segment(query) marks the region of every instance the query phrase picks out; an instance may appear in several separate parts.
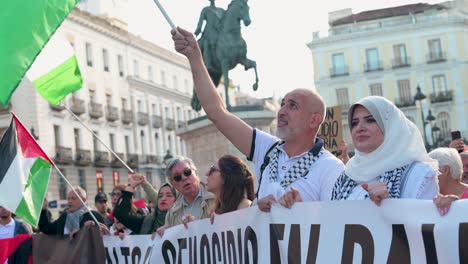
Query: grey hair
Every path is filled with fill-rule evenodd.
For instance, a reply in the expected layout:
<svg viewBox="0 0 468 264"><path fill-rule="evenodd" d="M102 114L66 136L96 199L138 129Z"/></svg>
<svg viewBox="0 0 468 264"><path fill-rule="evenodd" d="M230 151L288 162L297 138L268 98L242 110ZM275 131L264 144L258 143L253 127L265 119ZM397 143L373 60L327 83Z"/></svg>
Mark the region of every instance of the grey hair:
<svg viewBox="0 0 468 264"><path fill-rule="evenodd" d="M87 198L87 195L85 190L81 187L79 186L75 186L69 191L73 191L73 190L84 200L88 199Z"/></svg>
<svg viewBox="0 0 468 264"><path fill-rule="evenodd" d="M172 182L171 171L178 163L183 162L187 163L191 169L197 171L197 169L192 159L183 156L179 156L174 158L169 161L165 171L166 178L167 178L169 182Z"/></svg>
<svg viewBox="0 0 468 264"><path fill-rule="evenodd" d="M465 151L459 154L462 159L467 158L468 158L468 151Z"/></svg>
<svg viewBox="0 0 468 264"><path fill-rule="evenodd" d="M445 166L449 166L451 172L451 176L453 179L461 181L462 171L463 173L463 168L461 158L459 154L456 149L452 148L448 148L442 147L444 148L438 148L430 152L429 155L431 158L436 159L439 163L439 168L443 168Z"/></svg>

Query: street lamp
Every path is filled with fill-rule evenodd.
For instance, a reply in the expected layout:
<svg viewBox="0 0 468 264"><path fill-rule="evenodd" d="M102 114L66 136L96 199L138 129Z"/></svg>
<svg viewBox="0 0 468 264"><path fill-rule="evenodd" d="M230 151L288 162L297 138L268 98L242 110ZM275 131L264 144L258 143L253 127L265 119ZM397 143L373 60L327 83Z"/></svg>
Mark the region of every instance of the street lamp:
<svg viewBox="0 0 468 264"><path fill-rule="evenodd" d="M419 102L419 106L421 110L421 116L423 124L423 131L424 139L424 143L427 149L428 144L425 127L426 127L427 123L424 117L423 109L422 106L422 102L426 97L426 95L425 94L421 92L421 89L419 85L417 85L417 92L414 97L415 102Z"/></svg>

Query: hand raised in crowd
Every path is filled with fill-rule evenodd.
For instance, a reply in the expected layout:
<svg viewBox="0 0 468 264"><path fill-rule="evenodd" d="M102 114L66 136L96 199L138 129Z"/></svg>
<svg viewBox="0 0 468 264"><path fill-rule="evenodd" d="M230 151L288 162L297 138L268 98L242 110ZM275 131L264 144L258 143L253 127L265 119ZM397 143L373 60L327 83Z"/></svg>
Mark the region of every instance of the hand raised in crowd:
<svg viewBox="0 0 468 264"><path fill-rule="evenodd" d="M129 191L133 192L136 187L140 185L145 181L146 181L146 177L142 174L134 173L135 174L130 174L128 177L128 179L130 186L127 186L131 188L125 188L130 190L126 190Z"/></svg>
<svg viewBox="0 0 468 264"><path fill-rule="evenodd" d="M382 200L388 198L389 196L388 189L386 183L381 182L378 182L374 183L370 183L372 184L364 183L361 185L363 189L367 191L371 200L378 206L380 206Z"/></svg>
<svg viewBox="0 0 468 264"><path fill-rule="evenodd" d="M297 202L302 202L302 198L299 192L299 191L292 187L291 187L290 191L289 191L282 196L279 201L281 205L285 207L290 209L296 201Z"/></svg>
<svg viewBox="0 0 468 264"><path fill-rule="evenodd" d="M183 222L185 228L188 229L188 223L196 220L196 218L194 216L190 215L186 215L183 220L182 222Z"/></svg>
<svg viewBox="0 0 468 264"><path fill-rule="evenodd" d="M154 240L156 236L157 233L161 238L162 238L164 234L165 230L169 227L166 225L159 227L156 231L156 233L153 233L152 238Z"/></svg>
<svg viewBox="0 0 468 264"><path fill-rule="evenodd" d="M464 150L465 144L463 138L458 139L452 140L449 146L450 148L454 148L459 152L463 152Z"/></svg>
<svg viewBox="0 0 468 264"><path fill-rule="evenodd" d="M270 212L272 204L276 203L277 202L273 195L269 195L265 197L259 200L258 200L257 204L260 210L264 212Z"/></svg>
<svg viewBox="0 0 468 264"><path fill-rule="evenodd" d="M342 139L338 146L338 157L345 165L350 158L349 155L349 147L347 143L343 140Z"/></svg>
<svg viewBox="0 0 468 264"><path fill-rule="evenodd" d="M459 199L459 197L455 195L443 195L439 194L435 197L434 197L433 201L437 208L439 213L441 216L445 216L448 212L450 208L452 202Z"/></svg>
<svg viewBox="0 0 468 264"><path fill-rule="evenodd" d="M193 34L179 27L178 26L177 30L171 30L172 38L174 42L174 46L176 51L188 57L193 57L191 56L199 55L201 58L201 52L199 48L196 40Z"/></svg>

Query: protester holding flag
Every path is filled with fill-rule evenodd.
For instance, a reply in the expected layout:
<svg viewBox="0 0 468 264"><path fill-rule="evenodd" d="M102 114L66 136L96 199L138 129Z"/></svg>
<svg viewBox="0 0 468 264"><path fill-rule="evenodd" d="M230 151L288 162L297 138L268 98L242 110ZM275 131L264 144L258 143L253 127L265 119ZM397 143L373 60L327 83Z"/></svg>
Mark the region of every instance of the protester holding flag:
<svg viewBox="0 0 468 264"><path fill-rule="evenodd" d="M152 212L148 215L144 216L139 216L131 213L131 205L132 197L136 187L141 184L145 186L145 190L154 188L146 186L151 185L147 182L145 177L142 175L141 179L137 185L131 184L123 191L120 199L114 209L114 215L123 225L132 230L132 234L152 234L160 227L164 226L167 211L173 206L176 198L176 191L169 183L163 184L157 193L156 205L154 212ZM152 195L152 190L150 192Z"/></svg>
<svg viewBox="0 0 468 264"><path fill-rule="evenodd" d="M406 118L405 114L391 102L383 97L375 96L370 96L362 99L351 106L348 116L353 143L356 149L355 154L347 163L344 171L335 183L332 196L332 200L357 200L370 199L380 206L382 199L391 198L402 198L433 199L438 193L437 176L438 172L437 161L429 157L426 151L424 143L420 133L415 124Z"/></svg>
<svg viewBox="0 0 468 264"><path fill-rule="evenodd" d="M86 193L81 187L77 186L73 188L73 190L69 191L67 198L67 202L68 208L56 221L50 222L47 216L46 207L41 212L39 223L39 230L45 234L54 235L68 235L79 229L83 226L85 222L93 219L85 205L81 203L77 195L78 194L83 201L86 202ZM104 220L100 214L96 211L92 211L94 215L99 222L104 224Z"/></svg>
<svg viewBox="0 0 468 264"><path fill-rule="evenodd" d="M6 209L0 205L0 240L3 239L12 238L18 235L23 234L30 235L33 233L30 225L20 220L13 217L12 212ZM19 258L20 251L15 251L10 255L9 254L7 263L18 263L15 261Z"/></svg>
<svg viewBox="0 0 468 264"><path fill-rule="evenodd" d="M217 214L221 214L230 212L250 206L255 197L254 186L254 177L253 175L245 163L240 159L231 155L224 155L213 165L210 168L207 174L207 182L206 187L208 191L213 193L216 197L216 205L213 211Z"/></svg>

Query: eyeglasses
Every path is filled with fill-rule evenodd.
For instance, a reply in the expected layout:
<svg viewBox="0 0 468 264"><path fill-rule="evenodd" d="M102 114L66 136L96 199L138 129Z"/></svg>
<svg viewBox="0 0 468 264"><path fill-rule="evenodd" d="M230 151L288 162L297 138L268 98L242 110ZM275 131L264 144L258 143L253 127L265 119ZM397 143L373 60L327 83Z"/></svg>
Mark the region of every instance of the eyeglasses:
<svg viewBox="0 0 468 264"><path fill-rule="evenodd" d="M112 197L117 196L115 197L120 197L121 195L121 193L117 192L112 192L108 194Z"/></svg>
<svg viewBox="0 0 468 264"><path fill-rule="evenodd" d="M183 173L181 176L181 174L176 174L173 176L173 180L176 182L178 182L182 180L182 176L183 175L186 177L190 177L192 174L192 170L189 168L185 168L187 169L184 169Z"/></svg>
<svg viewBox="0 0 468 264"><path fill-rule="evenodd" d="M220 172L220 169L215 167L215 165L211 166L208 172L208 175L212 174L214 172Z"/></svg>

